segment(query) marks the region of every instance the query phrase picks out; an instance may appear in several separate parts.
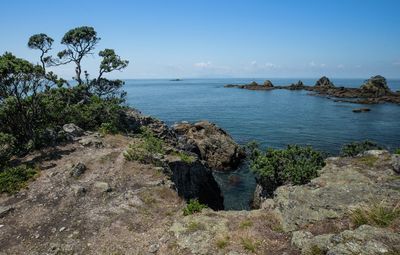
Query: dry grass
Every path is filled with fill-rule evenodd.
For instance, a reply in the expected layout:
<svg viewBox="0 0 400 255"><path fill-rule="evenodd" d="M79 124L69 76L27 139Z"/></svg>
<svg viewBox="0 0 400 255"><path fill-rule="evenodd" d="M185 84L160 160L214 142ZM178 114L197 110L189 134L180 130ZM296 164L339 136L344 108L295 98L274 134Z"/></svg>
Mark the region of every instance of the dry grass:
<svg viewBox="0 0 400 255"><path fill-rule="evenodd" d="M388 227L395 221L400 218L400 202L393 206L388 204L384 202L380 202L382 203L371 205L373 206L368 206L363 208L359 208L352 210L350 214L350 218L354 226L357 227L366 224L379 227Z"/></svg>

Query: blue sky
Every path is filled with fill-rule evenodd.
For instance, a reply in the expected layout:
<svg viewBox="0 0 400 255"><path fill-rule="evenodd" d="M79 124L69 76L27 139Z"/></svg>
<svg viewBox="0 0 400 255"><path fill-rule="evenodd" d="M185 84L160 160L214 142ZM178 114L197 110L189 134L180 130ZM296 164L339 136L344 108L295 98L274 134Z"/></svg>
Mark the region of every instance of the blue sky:
<svg viewBox="0 0 400 255"><path fill-rule="evenodd" d="M43 32L55 39L54 54L63 48L59 43L64 33L69 29L77 26L88 25L94 27L102 39L97 49L114 48L117 53L131 62L128 68L122 73L116 72L112 77L125 78L236 77L318 77L322 75L338 78L365 78L377 74L393 78L400 78L400 0L333 0L329 1L313 0L201 0L84 1L69 0L47 1L42 0L32 1L12 0L1 3L0 27L2 34L0 45L1 52L8 51L34 62L38 60L38 53L27 48L26 44L30 35ZM91 55L84 62L84 68L94 74L99 60ZM66 78L73 77L74 67L65 66L54 70Z"/></svg>

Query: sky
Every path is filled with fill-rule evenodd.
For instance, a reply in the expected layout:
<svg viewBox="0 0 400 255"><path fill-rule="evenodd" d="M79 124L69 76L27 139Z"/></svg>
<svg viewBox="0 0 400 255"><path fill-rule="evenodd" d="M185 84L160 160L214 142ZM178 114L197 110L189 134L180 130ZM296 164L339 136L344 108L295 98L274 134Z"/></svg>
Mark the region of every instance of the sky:
<svg viewBox="0 0 400 255"><path fill-rule="evenodd" d="M65 48L60 43L63 34L72 28L80 26L93 26L102 39L96 49L96 53L84 59L83 66L90 74L96 74L99 61L97 52L105 48L113 48L121 57L130 61L129 65L124 71L111 74L109 78L225 78L229 77L264 78L310 78L325 75L335 78L367 78L373 75L380 74L389 78L400 78L400 0L333 0L329 1L313 0L152 0L132 1L125 0L102 1L63 0L51 1L40 0L32 1L13 0L3 1L0 6L0 53L7 51L35 63L38 62L39 52L28 49L27 42L30 36L37 33L45 33L55 39L52 55ZM57 73L68 79L74 75L74 67L69 65L52 69Z"/></svg>

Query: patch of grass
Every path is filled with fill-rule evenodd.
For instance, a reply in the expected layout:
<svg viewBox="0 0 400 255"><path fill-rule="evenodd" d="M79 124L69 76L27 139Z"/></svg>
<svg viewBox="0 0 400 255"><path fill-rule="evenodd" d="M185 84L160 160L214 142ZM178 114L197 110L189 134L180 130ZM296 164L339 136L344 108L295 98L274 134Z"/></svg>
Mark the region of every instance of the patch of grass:
<svg viewBox="0 0 400 255"><path fill-rule="evenodd" d="M400 202L395 206L388 206L383 203L379 203L381 204L376 204L372 206L363 208L358 208L350 212L350 218L355 227L358 227L366 224L379 227L388 227L394 221L400 217Z"/></svg>
<svg viewBox="0 0 400 255"><path fill-rule="evenodd" d="M33 179L38 173L38 169L26 166L27 165L19 165L21 166L6 168L4 171L0 172L0 193L6 193L13 194L17 192L26 186L29 180Z"/></svg>
<svg viewBox="0 0 400 255"><path fill-rule="evenodd" d="M183 210L183 214L184 216L191 215L195 213L201 212L203 209L207 208L207 206L203 204L202 204L196 199L191 199L184 209Z"/></svg>
<svg viewBox="0 0 400 255"><path fill-rule="evenodd" d="M206 229L205 225L199 222L195 221L191 221L191 223L190 221L186 227L187 227L187 232L192 233L197 231L201 231Z"/></svg>
<svg viewBox="0 0 400 255"><path fill-rule="evenodd" d="M142 128L141 132L140 140L134 143L130 144L124 154L125 159L132 161L138 161L142 163L154 163L154 155L156 154L165 155L164 146L164 142L160 139L156 137L152 131L147 128Z"/></svg>
<svg viewBox="0 0 400 255"><path fill-rule="evenodd" d="M226 248L229 243L229 238L230 240L229 236L225 236L224 238L217 239L216 241L216 245L219 249L223 249Z"/></svg>
<svg viewBox="0 0 400 255"><path fill-rule="evenodd" d="M248 251L250 251L254 253L258 248L259 245L258 242L253 241L251 238L242 238L241 241L241 243L244 249Z"/></svg>
<svg viewBox="0 0 400 255"><path fill-rule="evenodd" d="M177 156L184 162L188 164L189 164L193 163L196 159L195 157L184 152L180 151L178 152L173 152L173 155Z"/></svg>
<svg viewBox="0 0 400 255"><path fill-rule="evenodd" d="M347 144L343 145L343 147L341 149L340 155L343 157L353 157L358 155L359 154L369 150L379 150L383 149L382 147L375 143L367 140L367 141L358 142L354 142Z"/></svg>
<svg viewBox="0 0 400 255"><path fill-rule="evenodd" d="M239 226L239 228L244 229L248 228L253 226L253 222L251 220L247 219L247 220L242 221Z"/></svg>
<svg viewBox="0 0 400 255"><path fill-rule="evenodd" d="M364 157L357 158L357 162L362 163L360 164L366 165L370 167L374 166L374 165L378 159L378 158L372 155L368 155L366 156L362 156Z"/></svg>
<svg viewBox="0 0 400 255"><path fill-rule="evenodd" d="M305 255L325 255L327 252L316 245L312 245L309 251L305 253L307 254Z"/></svg>

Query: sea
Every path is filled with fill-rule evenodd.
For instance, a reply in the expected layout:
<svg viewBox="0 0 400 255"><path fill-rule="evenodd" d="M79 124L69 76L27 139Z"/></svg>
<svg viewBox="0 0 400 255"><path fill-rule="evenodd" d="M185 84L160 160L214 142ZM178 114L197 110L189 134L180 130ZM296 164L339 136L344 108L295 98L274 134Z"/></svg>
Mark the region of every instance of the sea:
<svg viewBox="0 0 400 255"><path fill-rule="evenodd" d="M310 145L316 149L332 155L337 155L342 145L354 141L369 140L374 141L390 150L400 147L400 105L392 104L363 105L339 102L319 96L312 96L306 91L273 90L269 91L253 91L235 88L223 88L227 84L243 84L255 81L262 84L265 79L259 78L227 78L225 79L183 79L179 81L174 81L167 79L131 79L125 81L124 89L127 93L126 104L137 109L146 115L150 115L160 119L169 125L183 121L195 122L205 120L215 123L229 133L235 141L242 145L254 140L260 143L262 147L283 148L289 144ZM228 173L213 173L220 186L224 197L225 209L232 210L248 210L256 183L255 178L248 166L248 162L244 162L236 171ZM287 85L302 80L305 85L314 85L318 78L302 79L295 78L289 79L270 79L274 85ZM359 87L365 79L330 79L336 86L353 87ZM388 85L394 91L400 90L400 80L389 80ZM355 113L351 110L361 107L371 108L371 112Z"/></svg>

